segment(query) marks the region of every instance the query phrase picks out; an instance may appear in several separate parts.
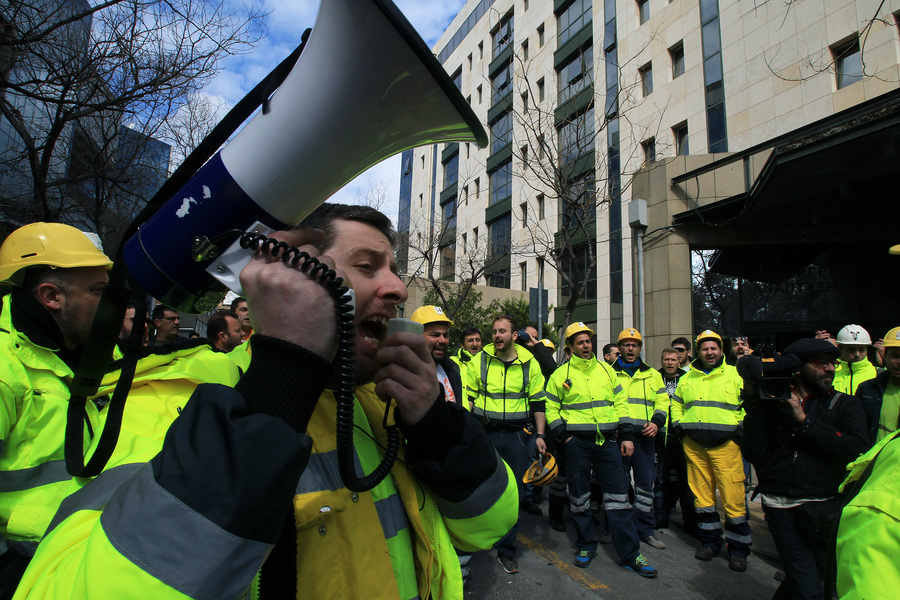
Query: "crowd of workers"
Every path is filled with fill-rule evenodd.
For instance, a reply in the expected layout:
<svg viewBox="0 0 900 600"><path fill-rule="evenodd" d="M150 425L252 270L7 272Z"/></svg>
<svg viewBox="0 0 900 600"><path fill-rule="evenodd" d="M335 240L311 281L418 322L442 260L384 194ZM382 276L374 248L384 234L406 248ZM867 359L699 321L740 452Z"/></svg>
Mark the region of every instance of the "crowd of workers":
<svg viewBox="0 0 900 600"><path fill-rule="evenodd" d="M325 204L297 229L274 234L345 277L355 292L353 463L368 473L382 460L393 436L400 435L399 458L369 490L352 490L341 480L336 392L337 311L323 286L272 254L259 251L240 275L245 294L210 319L207 340L180 337L177 311L158 304L137 349L126 344L139 317L127 307L118 345L95 395L71 412L70 386L113 265L94 237L63 224L35 223L14 231L0 246L0 398L0 598L461 598L472 553L493 548L504 572L517 573L517 513L542 515L540 485L548 483L549 524L564 532L566 506L576 535L574 565L587 569L607 536L624 567L646 578L658 577L639 547L666 548L656 534L679 501L686 530L700 540L695 559L712 561L726 549L729 569L745 572L751 547L745 483L748 461L756 468L758 492L787 577L776 598L825 598L833 581L842 598L887 598L900 584L892 556L899 546L895 432L900 424L900 327L874 345L865 329L849 324L835 338L823 331L774 352L705 329L692 341L678 337L662 353L658 370L644 360L642 332L628 327L598 358L595 331L579 322L565 330L561 365L553 357L553 345L507 315L496 316L487 346L476 328L464 329L457 354L450 355L450 318L437 306L420 307L412 316L425 333L388 333L387 324L408 295L396 272L390 221L375 209ZM66 452L92 456L121 387L127 391L115 448L97 477L71 477ZM68 412L79 415L84 447L65 447ZM529 463L548 470L552 454L556 476L529 480ZM834 530L838 560L828 558ZM725 512L724 534L716 495Z"/></svg>

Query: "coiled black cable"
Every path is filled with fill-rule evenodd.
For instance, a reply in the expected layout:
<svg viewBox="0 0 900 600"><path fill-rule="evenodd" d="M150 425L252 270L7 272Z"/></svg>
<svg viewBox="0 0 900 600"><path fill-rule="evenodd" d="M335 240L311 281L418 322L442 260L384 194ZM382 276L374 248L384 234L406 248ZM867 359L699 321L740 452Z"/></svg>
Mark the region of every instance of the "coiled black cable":
<svg viewBox="0 0 900 600"><path fill-rule="evenodd" d="M248 232L241 235L239 242L242 248L264 251L276 258L280 256L283 262L300 270L323 285L333 297L338 317L338 345L334 363L338 374L338 384L335 394L337 411L336 443L339 469L342 480L348 489L355 492L364 492L372 489L388 475L399 453L400 437L397 425L387 425L391 402L386 402L384 422L388 440L382 460L371 474L360 477L356 473L353 436L354 422L355 354L354 350L355 336L354 313L350 301L349 288L343 285L343 280L325 264L307 253L276 239L258 233Z"/></svg>

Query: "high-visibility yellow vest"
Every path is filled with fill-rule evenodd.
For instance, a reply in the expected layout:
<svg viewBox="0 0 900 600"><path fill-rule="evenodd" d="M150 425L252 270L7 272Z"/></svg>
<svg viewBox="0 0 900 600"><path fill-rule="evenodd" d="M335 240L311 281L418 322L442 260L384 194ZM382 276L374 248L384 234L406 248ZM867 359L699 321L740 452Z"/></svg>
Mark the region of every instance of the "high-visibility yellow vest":
<svg viewBox="0 0 900 600"><path fill-rule="evenodd" d="M728 441L741 424L744 416L739 397L742 381L735 368L723 362L707 374L700 367L700 358L692 362L690 371L681 377L671 404L671 413L672 425L678 425L684 433L705 447L711 447Z"/></svg>
<svg viewBox="0 0 900 600"><path fill-rule="evenodd" d="M641 361L633 377L617 363L611 366L617 376L618 385L622 388L622 393L626 402L627 412L624 422L632 426L636 435L640 435L641 430L656 414L664 427L667 419L669 399L662 377L658 371Z"/></svg>
<svg viewBox="0 0 900 600"><path fill-rule="evenodd" d="M874 378L878 373L877 369L868 359L864 359L855 363L848 363L841 359L837 360L833 384L834 390L851 395L855 395L858 387L863 382Z"/></svg>
<svg viewBox="0 0 900 600"><path fill-rule="evenodd" d="M468 366L466 387L468 396L474 399L473 414L486 419L493 424L504 424L512 427L525 426L530 420L529 410L531 402L543 401L544 379L538 362L528 350L520 346L516 346L517 358L508 366L496 356L493 344L490 344L472 358Z"/></svg>
<svg viewBox="0 0 900 600"><path fill-rule="evenodd" d="M548 379L546 391L546 418L551 430L563 424L567 432L580 433L602 432L607 435L614 434L627 417L627 407L618 384L615 372L604 362L600 362L592 355L588 360L573 356L566 364L560 366Z"/></svg>

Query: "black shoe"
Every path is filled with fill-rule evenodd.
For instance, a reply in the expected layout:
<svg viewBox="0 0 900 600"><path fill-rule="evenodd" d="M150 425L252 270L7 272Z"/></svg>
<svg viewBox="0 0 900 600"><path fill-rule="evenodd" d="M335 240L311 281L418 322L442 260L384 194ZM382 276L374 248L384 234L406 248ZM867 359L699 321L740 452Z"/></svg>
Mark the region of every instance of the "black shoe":
<svg viewBox="0 0 900 600"><path fill-rule="evenodd" d="M703 561L711 561L718 553L718 551L711 547L707 545L701 545L695 553L695 559Z"/></svg>
<svg viewBox="0 0 900 600"><path fill-rule="evenodd" d="M520 504L520 509L527 513L531 515L538 516L542 516L543 514L542 509L538 506L532 502L524 502Z"/></svg>
<svg viewBox="0 0 900 600"><path fill-rule="evenodd" d="M566 528L562 517L557 517L551 516L549 520L549 524L551 529L560 532L565 532Z"/></svg>
<svg viewBox="0 0 900 600"><path fill-rule="evenodd" d="M729 557L729 569L739 572L745 572L747 569L747 561L745 557L738 555L731 554Z"/></svg>

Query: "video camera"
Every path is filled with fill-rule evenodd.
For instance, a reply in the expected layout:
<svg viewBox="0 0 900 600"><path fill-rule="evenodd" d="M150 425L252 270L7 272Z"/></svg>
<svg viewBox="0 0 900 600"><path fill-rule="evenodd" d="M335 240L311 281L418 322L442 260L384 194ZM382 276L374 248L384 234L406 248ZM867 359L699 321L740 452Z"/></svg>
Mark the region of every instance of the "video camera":
<svg viewBox="0 0 900 600"><path fill-rule="evenodd" d="M754 354L741 357L735 364L739 374L746 382L752 382L755 392L749 397L744 399L753 400L779 401L789 399L791 395L792 381L793 374L799 370L800 360L792 354L784 355L778 353L773 344L761 344L755 349Z"/></svg>

